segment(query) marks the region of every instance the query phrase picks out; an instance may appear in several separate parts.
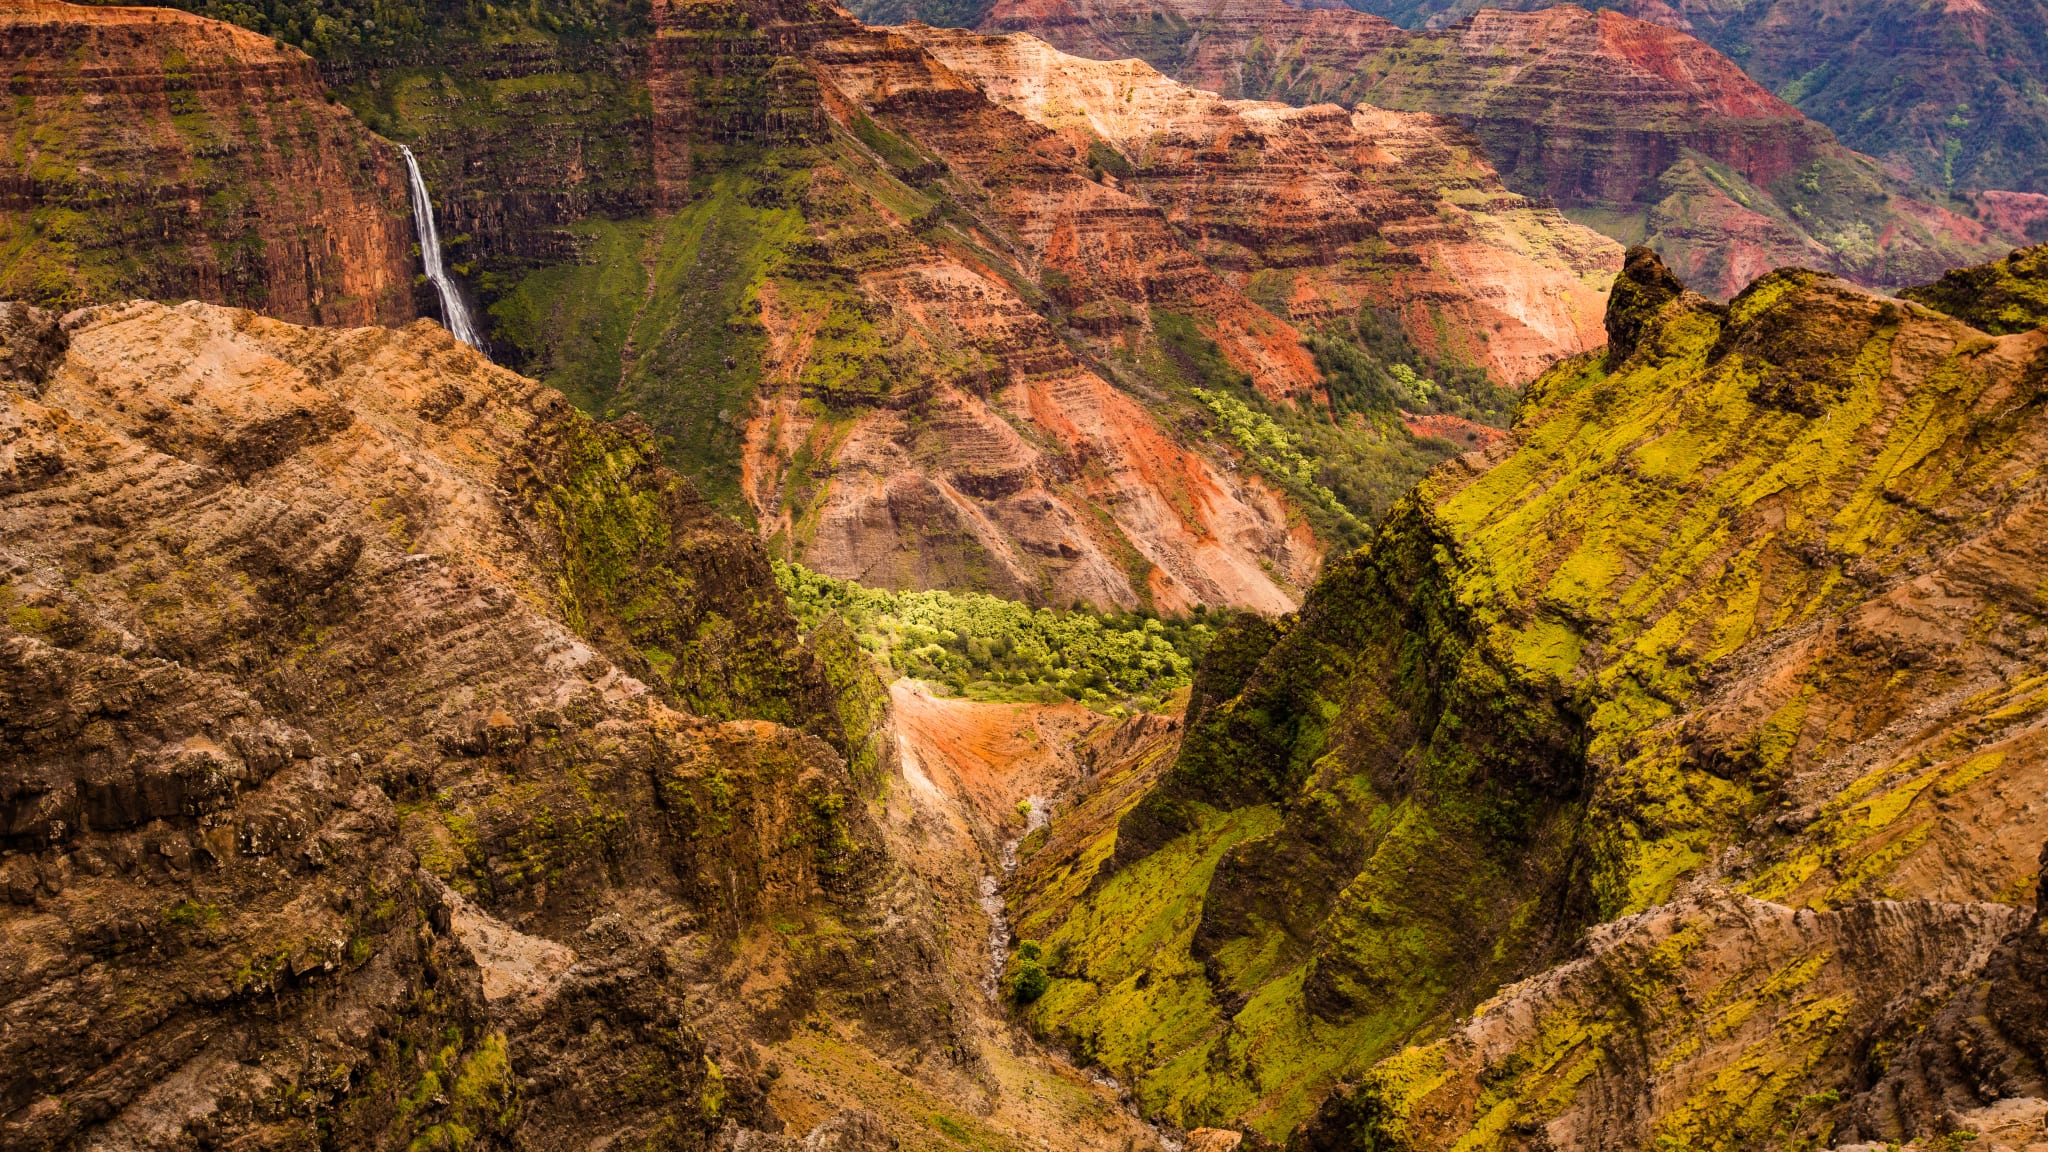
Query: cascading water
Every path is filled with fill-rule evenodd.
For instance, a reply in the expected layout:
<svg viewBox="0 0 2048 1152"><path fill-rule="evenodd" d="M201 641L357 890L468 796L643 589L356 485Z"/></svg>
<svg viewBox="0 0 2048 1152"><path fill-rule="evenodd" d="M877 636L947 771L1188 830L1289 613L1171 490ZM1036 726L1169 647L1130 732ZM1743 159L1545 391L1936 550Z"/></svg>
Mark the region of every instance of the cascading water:
<svg viewBox="0 0 2048 1152"><path fill-rule="evenodd" d="M442 310L444 325L452 335L465 344L481 349L482 342L460 291L444 267L432 204L417 160L408 147L400 146L408 171L416 233L426 274L436 289Z"/></svg>

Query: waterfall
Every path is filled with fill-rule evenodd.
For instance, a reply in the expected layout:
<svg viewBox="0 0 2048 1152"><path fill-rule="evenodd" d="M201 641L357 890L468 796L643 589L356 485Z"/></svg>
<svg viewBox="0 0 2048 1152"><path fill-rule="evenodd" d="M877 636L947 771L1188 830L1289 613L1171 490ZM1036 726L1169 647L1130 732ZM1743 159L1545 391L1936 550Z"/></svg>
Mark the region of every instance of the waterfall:
<svg viewBox="0 0 2048 1152"><path fill-rule="evenodd" d="M444 325L452 335L465 344L481 349L482 343L459 288L444 268L433 208L419 165L409 147L400 146L408 171L416 231L426 275L435 287L440 302Z"/></svg>

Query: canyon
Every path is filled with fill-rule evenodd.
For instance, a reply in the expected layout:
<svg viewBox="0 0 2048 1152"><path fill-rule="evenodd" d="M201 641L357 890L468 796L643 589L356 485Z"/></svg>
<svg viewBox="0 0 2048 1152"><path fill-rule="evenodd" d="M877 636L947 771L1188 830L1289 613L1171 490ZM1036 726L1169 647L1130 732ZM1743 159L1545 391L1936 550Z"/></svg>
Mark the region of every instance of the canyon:
<svg viewBox="0 0 2048 1152"><path fill-rule="evenodd" d="M1137 56L1182 81L1226 95L1438 113L1470 129L1510 190L1548 202L1613 237L1651 245L1700 291L1723 300L1772 268L1794 264L1819 268L1871 286L1896 287L1931 279L1949 267L1990 259L2026 239L2009 218L1916 188L1838 143L1830 132L1750 79L1736 64L1685 33L1611 10L1593 12L1567 5L1526 12L1480 10L1442 28L1406 30L1378 17L1345 9L1292 7L1281 0L1126 2L1122 0L1002 0L979 18L982 31L1031 33L1066 51L1101 59Z"/></svg>
<svg viewBox="0 0 2048 1152"><path fill-rule="evenodd" d="M608 1139L645 1147L898 1148L1159 1147L1109 1090L1014 1034L986 992L987 920L974 895L1027 791L1055 795L1082 770L1066 743L1107 723L1098 713L890 696L844 630L797 634L758 544L658 463L644 425L593 423L554 391L496 367L431 324L323 331L210 305L132 303L56 316L7 304L0 522L5 524L0 904L2 1143L11 1148L579 1146Z"/></svg>
<svg viewBox="0 0 2048 1152"><path fill-rule="evenodd" d="M1277 1152L1798 1149L2035 1152L2048 1145L2048 245L2011 250L2036 210L2024 191L1952 199L1860 155L1660 13L1401 9L1402 19L1266 0L890 0L854 14L797 0L556 0L524 7L192 0L202 12L20 0L0 11L15 146L0 273L0 1149L653 1148L698 1152Z"/></svg>
<svg viewBox="0 0 2048 1152"><path fill-rule="evenodd" d="M753 521L779 555L880 586L981 588L1037 603L1178 611L1200 604L1282 611L1297 601L1327 550L1378 508L1250 465L1192 390L1222 390L1310 415L1333 402L1305 334L1349 342L1356 314L1407 342L1418 365L1457 363L1507 386L1597 339L1601 290L1620 249L1505 190L1467 138L1426 116L1309 120L1246 108L1280 135L1233 160L1232 187L1184 218L1165 179L1129 182L1119 145L1092 133L1056 130L1008 107L911 40L828 12L733 4L669 4L572 35L442 44L331 49L338 103L313 105L321 72L289 49L229 27L163 11L48 4L18 13L17 74L59 39L90 41L125 76L101 86L152 94L166 160L116 152L53 108L18 108L20 134L99 150L89 169L173 196L163 173L194 165L226 188L236 181L173 108L186 82L148 43L112 30L145 21L255 52L292 83L253 87L238 56L221 64L220 90L324 126L321 148L272 146L267 164L328 163L296 191L254 198L260 229L292 226L294 205L372 181L383 196L373 250L335 248L338 271L281 266L287 244L246 243L268 274L220 278L215 239L145 263L155 280L105 276L76 244L38 248L65 285L21 263L26 298L51 307L145 295L247 304L283 318L348 323L399 319L434 307L429 284L403 291L405 172L386 134L408 142L434 199L448 266L481 297L490 349L603 415L639 414L718 508ZM1380 403L1356 432L1329 427L1381 492L1397 490L1445 450L1415 440L1392 403ZM1168 159L1184 192L1222 156L1264 136L1251 126ZM31 187L17 227L34 234L61 200ZM1417 414L1498 420L1473 406L1407 396ZM1196 96L1155 75L1160 98L1181 105ZM206 59L197 40L179 58Z"/></svg>
<svg viewBox="0 0 2048 1152"><path fill-rule="evenodd" d="M1735 61L1757 81L1833 131L1845 143L1926 186L1972 192L2004 190L2037 202L2048 190L2048 122L2038 101L2029 96L2048 78L2048 11L2039 0L1991 0L1932 8L1894 1L1838 6L1803 0L1774 0L1768 3L1725 3L1718 0L1623 0L1608 7L1697 36ZM1478 9L1478 4L1367 0L1356 7L1405 25L1440 27ZM1485 7L1534 9L1550 6L1533 0L1508 0Z"/></svg>
<svg viewBox="0 0 2048 1152"><path fill-rule="evenodd" d="M596 421L430 324L319 330L203 303L0 309L0 523L6 524L0 775L8 1147L555 1146L609 1140L682 1148L1150 1149L1270 1141L1294 1148L1936 1146L1959 1130L2016 1152L2044 1138L2048 960L2036 899L2045 848L2039 460L2048 360L2038 249L1891 299L1809 270L1778 271L1721 306L1635 248L1608 298L1604 345L1544 372L1505 438L1439 466L1285 616L1225 620L1169 716L966 699L909 679L885 685L855 636L830 616L800 627L777 589L766 548L665 467L646 424Z"/></svg>

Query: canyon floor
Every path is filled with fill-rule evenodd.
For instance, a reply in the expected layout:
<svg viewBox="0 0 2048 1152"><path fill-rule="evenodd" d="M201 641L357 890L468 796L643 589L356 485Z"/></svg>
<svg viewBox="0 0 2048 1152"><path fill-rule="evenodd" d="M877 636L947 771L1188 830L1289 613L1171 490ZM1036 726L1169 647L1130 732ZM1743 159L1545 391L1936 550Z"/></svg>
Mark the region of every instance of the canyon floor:
<svg viewBox="0 0 2048 1152"><path fill-rule="evenodd" d="M1143 1122L1115 1082L1042 1045L1011 1017L997 981L1012 940L999 885L1015 871L1019 839L1045 824L1053 807L1068 800L1092 773L1080 746L1127 724L1146 725L1157 718L1120 722L1076 705L988 703L939 695L924 682L904 678L889 686L899 767L884 788L884 826L891 850L928 890L948 945L941 960L957 983L981 989L955 1027L980 1052L978 1075L877 1063L843 1022L798 1028L788 1041L762 1046L762 1059L781 1068L768 1104L792 1131L809 1131L842 1109L861 1109L878 1116L906 1148L953 1148L946 1136L995 1147L1090 1152L1143 1152L1180 1147L1181 1134Z"/></svg>

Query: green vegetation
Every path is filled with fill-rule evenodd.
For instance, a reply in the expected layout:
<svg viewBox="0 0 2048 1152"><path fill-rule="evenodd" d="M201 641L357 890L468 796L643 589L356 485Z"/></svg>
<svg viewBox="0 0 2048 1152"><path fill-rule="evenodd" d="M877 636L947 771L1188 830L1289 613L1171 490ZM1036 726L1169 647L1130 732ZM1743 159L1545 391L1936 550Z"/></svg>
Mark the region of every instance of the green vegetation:
<svg viewBox="0 0 2048 1152"><path fill-rule="evenodd" d="M651 6L647 0L512 0L500 4L482 0L170 0L164 4L246 27L302 49L324 64L358 64L416 57L420 50L436 44L474 44L550 38L578 44L592 44L644 31Z"/></svg>
<svg viewBox="0 0 2048 1152"><path fill-rule="evenodd" d="M1934 283L1901 291L1900 296L1954 316L1985 331L2000 335L2026 331L2048 324L2048 243L2014 252L1994 263L1950 271Z"/></svg>
<svg viewBox="0 0 2048 1152"><path fill-rule="evenodd" d="M1050 977L1043 963L1043 950L1037 942L1026 940L1019 944L1009 966L1006 980L1011 1000L1020 1005L1029 1005L1042 997L1050 985Z"/></svg>
<svg viewBox="0 0 2048 1152"><path fill-rule="evenodd" d="M1307 404L1277 404L1263 397L1186 315L1154 310L1157 352L1131 367L1148 384L1183 399L1207 417L1212 437L1243 454L1246 464L1287 493L1335 555L1348 552L1365 542L1374 523L1433 466L1465 447L1411 436L1399 419L1400 412L1449 414L1501 426L1514 406L1515 392L1492 384L1483 371L1423 358L1406 339L1396 321L1367 308L1350 319L1328 325L1308 343L1330 392L1330 408Z"/></svg>
<svg viewBox="0 0 2048 1152"><path fill-rule="evenodd" d="M776 252L803 231L801 219L792 209L755 207L743 198L759 182L733 172L711 178L706 195L664 221L587 221L574 229L591 244L583 262L541 270L525 278L493 306L494 331L540 379L563 389L581 407L607 418L635 412L656 430L665 460L690 476L702 493L728 514L747 515L738 487L742 425L753 404L766 346L754 295Z"/></svg>
<svg viewBox="0 0 2048 1152"><path fill-rule="evenodd" d="M224 914L218 906L186 899L165 910L164 919L167 924L183 928L202 929L210 928L220 922Z"/></svg>
<svg viewBox="0 0 2048 1152"><path fill-rule="evenodd" d="M1158 711L1190 680L1194 661L1215 633L1207 613L1185 620L1165 620L1146 613L1119 615L1038 608L984 594L937 591L890 592L827 577L798 565L775 562L777 579L804 629L816 630L835 617L845 622L864 649L893 674L928 680L975 699L1003 701L1075 701L1117 714L1132 710Z"/></svg>
<svg viewBox="0 0 2048 1152"><path fill-rule="evenodd" d="M1212 413L1225 433L1258 471L1285 487L1304 491L1341 520L1354 520L1350 511L1341 505L1331 491L1318 482L1319 471L1315 463L1302 454L1296 440L1264 413L1253 411L1243 402L1228 394L1197 388L1192 392Z"/></svg>

